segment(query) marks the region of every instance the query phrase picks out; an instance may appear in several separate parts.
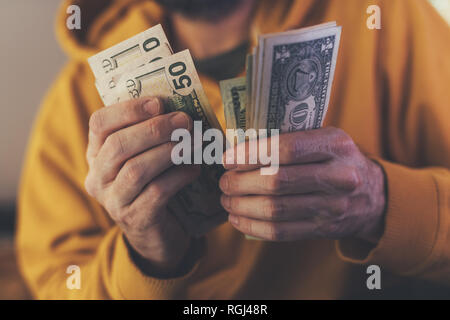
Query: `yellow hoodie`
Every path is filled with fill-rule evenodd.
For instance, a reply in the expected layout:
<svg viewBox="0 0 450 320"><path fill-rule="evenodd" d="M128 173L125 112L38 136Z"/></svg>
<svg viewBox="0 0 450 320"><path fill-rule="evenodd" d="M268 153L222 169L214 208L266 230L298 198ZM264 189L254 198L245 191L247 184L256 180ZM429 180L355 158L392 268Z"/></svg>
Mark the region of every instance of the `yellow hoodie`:
<svg viewBox="0 0 450 320"><path fill-rule="evenodd" d="M260 1L254 24L254 34L281 31L336 20L343 28L340 52L326 124L342 128L349 133L364 152L380 162L387 176L388 203L383 237L375 247L353 239L336 242L329 240L313 240L284 243L248 241L227 223L207 234L207 252L188 274L180 278L162 280L145 276L136 267L130 258L121 233L98 203L84 191L84 181L88 168L85 158L89 115L102 106L86 59L93 54L165 20L162 9L150 1L128 0L78 0L82 15L82 30L69 31L66 27L66 9L70 1L63 3L58 16L57 35L64 49L71 58L48 93L35 124L27 155L20 188L17 245L21 269L34 295L39 298L101 299L242 298L283 298L292 299L315 298L388 297L396 285L407 289L412 277L434 281L442 285L450 285L450 172L450 163L450 29L425 0L320 0ZM201 75L202 83L218 117L223 122L221 101L217 83ZM367 290L367 264L378 264L382 269L382 290L378 292ZM369 30L366 26L368 4L378 4L382 11L382 30ZM66 287L67 269L71 265L79 265L81 272L81 290L71 290Z"/></svg>

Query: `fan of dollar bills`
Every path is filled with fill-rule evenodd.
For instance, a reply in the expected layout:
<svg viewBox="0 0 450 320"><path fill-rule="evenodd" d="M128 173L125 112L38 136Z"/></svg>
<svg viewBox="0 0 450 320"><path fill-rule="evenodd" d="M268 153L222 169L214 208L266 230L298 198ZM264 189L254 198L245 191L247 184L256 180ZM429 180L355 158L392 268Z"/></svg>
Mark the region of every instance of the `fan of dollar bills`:
<svg viewBox="0 0 450 320"><path fill-rule="evenodd" d="M339 46L341 27L336 26L335 21L317 26L273 34L259 36L257 47L247 56L245 77L226 80L220 82L221 91L227 128L234 129L278 129L282 132L288 132L320 128L326 115Z"/></svg>
<svg viewBox="0 0 450 320"><path fill-rule="evenodd" d="M247 58L246 77L227 80L220 83L227 128L240 129L278 129L282 132L286 132L319 128L322 124L328 105L339 44L341 28L334 23L328 23L323 25L275 34L263 35L259 37L258 45ZM202 121L203 130L210 128L220 129L219 123L209 103L198 76L189 49L174 54L161 25L157 25L141 33L93 56L88 61L96 79L95 84L103 101L106 106L116 103L145 96L159 96L166 100L166 112L183 111L190 115L193 120ZM193 183L182 190L169 203L169 210L173 212L185 229L192 235L199 236L225 221L228 216L220 205L220 190L217 183L224 170L221 165L204 165L201 176Z"/></svg>

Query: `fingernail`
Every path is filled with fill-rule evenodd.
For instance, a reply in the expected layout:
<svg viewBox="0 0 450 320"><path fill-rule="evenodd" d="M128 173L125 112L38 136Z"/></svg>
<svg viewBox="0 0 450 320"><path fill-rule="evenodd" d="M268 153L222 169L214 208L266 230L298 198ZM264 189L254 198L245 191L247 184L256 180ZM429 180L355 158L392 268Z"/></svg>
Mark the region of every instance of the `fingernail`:
<svg viewBox="0 0 450 320"><path fill-rule="evenodd" d="M237 216L233 215L230 214L228 217L229 222L234 225L238 225L239 223L239 218Z"/></svg>
<svg viewBox="0 0 450 320"><path fill-rule="evenodd" d="M225 209L229 209L230 208L230 204L231 200L230 197L224 195L223 194L221 198L222 204L222 205Z"/></svg>
<svg viewBox="0 0 450 320"><path fill-rule="evenodd" d="M160 104L158 99L154 98L144 103L144 110L150 114L152 116L156 115L159 113L160 109Z"/></svg>
<svg viewBox="0 0 450 320"><path fill-rule="evenodd" d="M220 185L221 190L225 192L226 191L228 190L229 184L229 179L227 175L223 175L221 179L220 180L219 187Z"/></svg>
<svg viewBox="0 0 450 320"><path fill-rule="evenodd" d="M188 129L190 125L190 122L188 116L183 112L176 112L171 116L170 121L173 127L180 128L184 128Z"/></svg>

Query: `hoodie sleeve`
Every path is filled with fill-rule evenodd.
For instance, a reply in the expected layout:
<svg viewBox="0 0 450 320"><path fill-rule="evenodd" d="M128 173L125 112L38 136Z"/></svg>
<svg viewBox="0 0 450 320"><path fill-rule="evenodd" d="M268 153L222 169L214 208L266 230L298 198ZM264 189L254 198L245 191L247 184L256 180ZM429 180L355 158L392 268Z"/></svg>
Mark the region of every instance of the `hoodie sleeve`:
<svg viewBox="0 0 450 320"><path fill-rule="evenodd" d="M350 262L364 264L375 264L401 275L420 277L450 284L450 146L449 105L450 61L446 52L450 51L450 30L443 20L425 1L397 2L389 1L390 6L383 9L384 16L379 51L386 54L378 59L381 60L379 81L384 113L382 120L384 124L383 132L386 158L392 160L375 159L384 169L387 185L387 203L384 234L374 248L365 243L354 240L338 241L338 252L343 259Z"/></svg>
<svg viewBox="0 0 450 320"><path fill-rule="evenodd" d="M84 181L88 168L84 155L87 143L88 119L94 108L89 106L102 105L93 87L80 84L94 83L87 66L73 63L65 69L45 100L35 125L28 149L19 192L16 246L20 268L30 288L36 297L43 299L164 299L185 297L184 289L196 271L196 266L184 277L162 280L144 275L133 263L121 231L109 218L106 212L84 190ZM78 266L79 273L69 273L75 269L70 266ZM90 101L90 105L83 102Z"/></svg>

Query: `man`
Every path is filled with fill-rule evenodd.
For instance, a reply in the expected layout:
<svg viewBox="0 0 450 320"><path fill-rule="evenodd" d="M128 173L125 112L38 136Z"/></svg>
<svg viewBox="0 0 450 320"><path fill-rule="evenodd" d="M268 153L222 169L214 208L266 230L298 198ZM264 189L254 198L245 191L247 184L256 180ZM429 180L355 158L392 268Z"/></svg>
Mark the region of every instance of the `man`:
<svg viewBox="0 0 450 320"><path fill-rule="evenodd" d="M22 270L34 294L40 298L127 298L150 299L179 298L275 298L279 299L371 297L375 294L389 297L395 287L407 288L412 279L431 281L443 285L450 284L450 234L449 230L450 150L449 101L450 62L446 56L450 49L450 32L446 24L425 1L378 1L382 14L382 30L369 30L366 25L368 1L307 0L265 1L226 0L94 1L77 1L84 15L82 30L69 31L65 27L67 1L62 7L57 32L63 47L72 58L48 95L37 121L24 170L19 199L18 250ZM229 213L229 221L200 239L191 239L165 207L176 192L196 178L200 169L190 166L173 166L170 160L170 133L177 128L191 128L192 120L182 113L164 114L163 102L151 96L102 108L86 58L155 24L162 23L176 51L189 47L196 61L208 98L223 125L223 114L217 81L242 74L245 55L255 42L256 34L283 31L336 20L343 28L341 46L328 114L324 129L280 135L280 170L276 176L261 176L257 167L227 165L219 184L223 192L221 203ZM379 264L382 274L382 291L375 293L366 286L366 265ZM82 288L70 291L66 286L66 269L71 265L80 266ZM269 241L248 241L242 233L262 238Z"/></svg>

